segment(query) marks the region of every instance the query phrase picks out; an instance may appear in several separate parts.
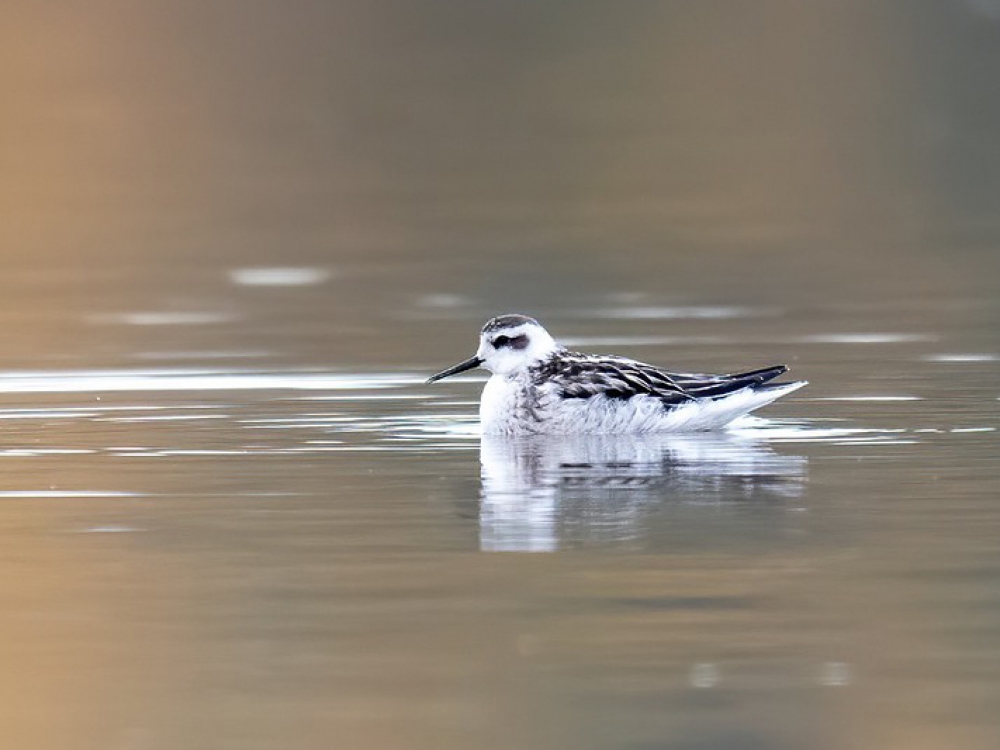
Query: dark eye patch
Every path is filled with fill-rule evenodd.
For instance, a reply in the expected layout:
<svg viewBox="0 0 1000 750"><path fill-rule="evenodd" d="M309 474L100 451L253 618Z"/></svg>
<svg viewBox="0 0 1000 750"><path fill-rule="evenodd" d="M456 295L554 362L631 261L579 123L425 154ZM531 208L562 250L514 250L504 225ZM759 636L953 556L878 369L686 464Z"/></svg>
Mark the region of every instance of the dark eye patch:
<svg viewBox="0 0 1000 750"><path fill-rule="evenodd" d="M528 346L529 340L527 334L522 334L515 337L510 337L503 335L498 336L491 341L496 350L504 347L509 347L515 350L523 350Z"/></svg>

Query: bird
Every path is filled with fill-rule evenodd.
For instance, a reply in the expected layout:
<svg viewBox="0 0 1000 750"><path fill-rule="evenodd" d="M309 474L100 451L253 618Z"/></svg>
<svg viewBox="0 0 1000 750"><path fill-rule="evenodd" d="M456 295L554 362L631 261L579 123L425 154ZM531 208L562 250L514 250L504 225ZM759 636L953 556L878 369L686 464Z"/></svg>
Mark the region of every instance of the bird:
<svg viewBox="0 0 1000 750"><path fill-rule="evenodd" d="M770 382L787 371L785 364L731 374L672 373L648 364L619 356L582 354L568 350L554 339L536 319L520 314L506 314L490 319L481 330L476 355L427 378L427 385L481 366L492 373L480 398L480 419L483 435L532 435L643 434L715 430L806 385L808 381Z"/></svg>

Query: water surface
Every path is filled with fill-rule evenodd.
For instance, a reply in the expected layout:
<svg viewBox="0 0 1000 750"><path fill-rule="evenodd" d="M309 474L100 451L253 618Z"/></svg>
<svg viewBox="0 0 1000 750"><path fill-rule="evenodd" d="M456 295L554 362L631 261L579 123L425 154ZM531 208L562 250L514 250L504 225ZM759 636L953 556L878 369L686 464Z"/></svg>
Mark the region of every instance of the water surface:
<svg viewBox="0 0 1000 750"><path fill-rule="evenodd" d="M125 750L294 748L533 749L996 748L1000 743L1000 324L998 34L997 3L525 3L246 3L12 4L0 31L0 326L0 746ZM573 348L631 356L681 371L737 371L786 361L810 385L722 434L483 442L475 426L480 375L424 386L425 376L470 355L483 320L515 310L535 315Z"/></svg>
<svg viewBox="0 0 1000 750"><path fill-rule="evenodd" d="M1000 696L1000 590L996 586L997 397L995 332L951 317L918 326L911 311L882 308L878 328L855 326L864 310L783 311L729 316L620 314L597 317L600 341L587 341L587 320L566 327L584 344L678 367L751 366L788 358L812 385L721 434L481 441L475 417L480 376L426 388L424 375L472 350L479 317L441 310L430 322L418 304L385 311L377 348L392 352L393 366L331 354L306 361L279 337L260 350L253 302L242 302L230 322L160 321L167 334L131 341L105 358L2 372L4 578L5 732L36 746L272 746L291 737L319 746L330 740L365 745L627 747L739 747L814 744L836 747L906 729L949 741L958 732L985 739L998 730L991 706ZM448 342L441 360L421 346L429 326ZM91 322L119 336L149 321ZM222 277L214 305L236 294ZM55 701L63 707L55 721L44 709ZM556 334L568 313L550 313Z"/></svg>

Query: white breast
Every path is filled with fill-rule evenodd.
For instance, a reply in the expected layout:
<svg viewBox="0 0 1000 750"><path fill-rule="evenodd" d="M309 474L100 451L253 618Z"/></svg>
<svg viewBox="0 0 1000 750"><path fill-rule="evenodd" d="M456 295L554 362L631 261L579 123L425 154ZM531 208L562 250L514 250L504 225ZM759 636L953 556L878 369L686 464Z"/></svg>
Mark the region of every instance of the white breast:
<svg viewBox="0 0 1000 750"><path fill-rule="evenodd" d="M518 416L521 412L520 402L523 391L523 384L517 380L494 374L487 382L482 394L480 402L480 417L483 433L492 435L509 434L517 431Z"/></svg>

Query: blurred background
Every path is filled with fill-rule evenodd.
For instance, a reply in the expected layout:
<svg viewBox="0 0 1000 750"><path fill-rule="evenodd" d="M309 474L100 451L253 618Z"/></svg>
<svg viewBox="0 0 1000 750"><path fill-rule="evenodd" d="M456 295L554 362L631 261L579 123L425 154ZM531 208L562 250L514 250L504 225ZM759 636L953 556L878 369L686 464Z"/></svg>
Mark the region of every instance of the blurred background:
<svg viewBox="0 0 1000 750"><path fill-rule="evenodd" d="M0 599L0 740L21 748L301 747L994 748L1000 740L1000 607L996 449L1000 306L1000 1L798 2L384 1L6 3L0 28L0 418ZM560 455L534 454L544 478L475 440L476 384L419 385L422 376L469 356L485 318L514 310L535 315L566 342L692 370L733 370L786 361L814 384L771 412L775 421L743 442L615 447L614 460L645 467L621 484L559 475Z"/></svg>
<svg viewBox="0 0 1000 750"><path fill-rule="evenodd" d="M23 301L18 312L52 316L54 306L90 310L167 302L145 296L191 264L200 270L193 283L226 286L220 270L236 265L321 265L343 274L329 312L380 316L422 291L481 299L469 324L492 311L529 308L621 291L775 304L828 298L857 301L991 290L997 270L994 248L1000 179L994 135L999 126L1000 6L990 0L960 2L708 3L485 2L187 3L8 4L4 26L0 142L5 296L23 294L41 266L58 292ZM89 352L100 343L66 328L7 343L7 356L28 359L52 348ZM174 306L196 305L172 288Z"/></svg>

